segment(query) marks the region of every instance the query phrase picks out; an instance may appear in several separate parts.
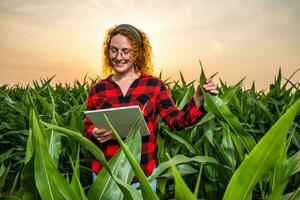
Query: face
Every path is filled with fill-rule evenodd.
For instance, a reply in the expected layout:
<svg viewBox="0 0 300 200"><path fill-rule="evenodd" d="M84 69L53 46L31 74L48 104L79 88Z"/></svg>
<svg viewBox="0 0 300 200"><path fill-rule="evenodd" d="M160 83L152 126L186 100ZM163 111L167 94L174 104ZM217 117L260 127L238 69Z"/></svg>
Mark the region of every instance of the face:
<svg viewBox="0 0 300 200"><path fill-rule="evenodd" d="M118 73L124 74L125 73L134 73L134 64L133 66L135 59L136 59L132 50L132 46L129 39L121 34L117 34L111 38L110 46L109 48L108 55L111 60L115 70L117 74Z"/></svg>

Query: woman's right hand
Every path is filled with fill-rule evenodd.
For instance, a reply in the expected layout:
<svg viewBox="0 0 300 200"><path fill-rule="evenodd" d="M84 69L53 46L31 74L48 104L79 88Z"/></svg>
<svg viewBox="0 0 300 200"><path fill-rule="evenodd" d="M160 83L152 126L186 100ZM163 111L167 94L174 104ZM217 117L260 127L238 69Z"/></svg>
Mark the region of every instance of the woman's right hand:
<svg viewBox="0 0 300 200"><path fill-rule="evenodd" d="M112 139L113 137L112 130L107 130L103 128L98 129L98 128L95 127L92 132L93 136L101 143L103 143L107 141Z"/></svg>

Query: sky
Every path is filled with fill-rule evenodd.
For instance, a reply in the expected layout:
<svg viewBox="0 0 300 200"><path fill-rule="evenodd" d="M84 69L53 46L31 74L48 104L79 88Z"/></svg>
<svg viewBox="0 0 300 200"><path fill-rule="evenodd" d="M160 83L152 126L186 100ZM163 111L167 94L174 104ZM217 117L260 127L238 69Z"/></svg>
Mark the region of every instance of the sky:
<svg viewBox="0 0 300 200"><path fill-rule="evenodd" d="M0 0L0 85L28 84L35 80L44 79L55 75L54 82L72 83L75 79L82 81L86 75L92 78L98 76L104 78L101 66L101 50L105 32L109 28L122 23L129 23L144 31L148 36L153 48L154 75L157 76L161 70L163 79L179 80L180 70L188 82L199 79L200 74L200 59L207 76L219 72L215 79L217 83L219 79L229 84L234 84L246 77L244 81L244 87L249 88L254 80L258 90L267 89L269 84L273 82L280 66L284 77L288 77L300 67L300 0L225 0L221 1L187 0L109 0L105 1L99 0L53 0L49 1L37 0ZM291 79L295 83L300 80L300 71Z"/></svg>

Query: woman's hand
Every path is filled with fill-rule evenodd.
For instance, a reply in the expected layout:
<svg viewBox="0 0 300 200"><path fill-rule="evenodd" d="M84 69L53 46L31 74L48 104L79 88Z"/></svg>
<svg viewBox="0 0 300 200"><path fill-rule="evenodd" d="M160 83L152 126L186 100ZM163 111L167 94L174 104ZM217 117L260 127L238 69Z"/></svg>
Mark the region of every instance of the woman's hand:
<svg viewBox="0 0 300 200"><path fill-rule="evenodd" d="M97 129L99 128L94 128L92 132L93 136L101 143L103 143L107 141L112 139L113 137L112 130L107 130L103 128Z"/></svg>
<svg viewBox="0 0 300 200"><path fill-rule="evenodd" d="M217 86L217 85L214 84L212 77L211 77L206 80L204 85L203 86L204 90L210 93L211 94L215 95L219 93ZM201 88L200 89L200 85L199 84L196 90L195 95L193 97L197 107L199 108L203 103L204 101L204 99Z"/></svg>

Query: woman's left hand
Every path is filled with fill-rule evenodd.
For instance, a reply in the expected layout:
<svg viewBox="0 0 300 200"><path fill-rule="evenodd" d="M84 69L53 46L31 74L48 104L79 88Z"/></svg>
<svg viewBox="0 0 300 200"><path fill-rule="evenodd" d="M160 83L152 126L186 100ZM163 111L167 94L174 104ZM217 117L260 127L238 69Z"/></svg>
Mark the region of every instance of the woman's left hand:
<svg viewBox="0 0 300 200"><path fill-rule="evenodd" d="M215 85L212 78L208 78L203 86L204 89L211 94L215 95L219 93L217 86L218 85ZM201 90L199 85L196 92L196 95L198 92L198 95L203 95Z"/></svg>
<svg viewBox="0 0 300 200"><path fill-rule="evenodd" d="M219 93L217 86L218 85L215 85L212 78L208 78L207 80L206 78L205 85L204 83L203 87L205 91L210 93L211 94L215 95ZM198 108L199 107L201 106L201 105L204 101L204 99L202 91L200 87L200 85L198 85L198 86L195 93L194 97L193 97Z"/></svg>

